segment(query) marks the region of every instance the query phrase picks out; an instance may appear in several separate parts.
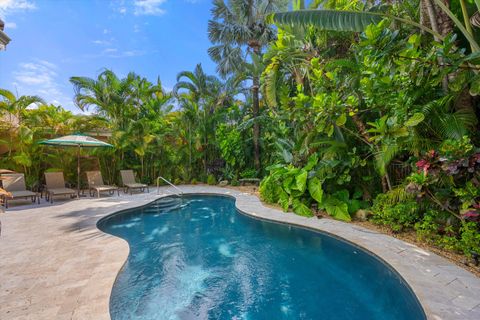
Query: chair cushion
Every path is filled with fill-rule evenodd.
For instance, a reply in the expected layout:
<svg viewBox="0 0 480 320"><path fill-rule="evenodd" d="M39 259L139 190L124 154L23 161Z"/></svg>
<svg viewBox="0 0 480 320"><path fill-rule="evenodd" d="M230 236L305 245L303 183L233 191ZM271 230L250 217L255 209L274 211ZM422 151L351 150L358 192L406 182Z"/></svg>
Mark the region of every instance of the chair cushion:
<svg viewBox="0 0 480 320"><path fill-rule="evenodd" d="M138 188L144 188L148 186L146 184L136 183L127 183L129 184L124 184L129 188L133 188L131 189Z"/></svg>
<svg viewBox="0 0 480 320"><path fill-rule="evenodd" d="M117 190L118 188L119 187L104 185L101 185L97 186L93 186L92 189L94 189L98 191L102 191Z"/></svg>
<svg viewBox="0 0 480 320"><path fill-rule="evenodd" d="M12 196L8 198L14 198L12 199L18 198L34 196L36 196L36 193L26 190L23 191L10 191L11 195Z"/></svg>
<svg viewBox="0 0 480 320"><path fill-rule="evenodd" d="M47 191L51 194L56 195L73 194L76 194L76 191L72 189L68 188L56 188L52 189L48 189Z"/></svg>

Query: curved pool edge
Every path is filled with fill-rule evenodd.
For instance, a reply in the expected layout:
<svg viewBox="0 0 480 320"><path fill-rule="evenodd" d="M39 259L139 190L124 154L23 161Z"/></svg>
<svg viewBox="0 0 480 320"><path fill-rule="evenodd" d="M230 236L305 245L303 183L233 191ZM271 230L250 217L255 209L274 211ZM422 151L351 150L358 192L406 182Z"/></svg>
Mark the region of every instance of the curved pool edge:
<svg viewBox="0 0 480 320"><path fill-rule="evenodd" d="M202 185L184 185L180 187L185 194L198 195L216 195L234 198L237 210L250 217L322 232L359 247L372 255L387 265L401 277L416 296L428 319L458 319L473 320L480 319L480 287L480 279L467 271L432 253L398 239L356 225L328 219L318 219L308 218L289 213L265 206L256 196L233 189ZM96 223L97 227L102 220L110 216L135 208L143 207L160 198L171 196L171 193L164 193L140 204L103 215ZM128 244L125 240L109 234L103 233L122 242L127 246L125 259L115 276L116 279L127 259L129 251ZM170 187L163 187L161 191L167 191ZM113 286L114 280L110 287L110 293Z"/></svg>

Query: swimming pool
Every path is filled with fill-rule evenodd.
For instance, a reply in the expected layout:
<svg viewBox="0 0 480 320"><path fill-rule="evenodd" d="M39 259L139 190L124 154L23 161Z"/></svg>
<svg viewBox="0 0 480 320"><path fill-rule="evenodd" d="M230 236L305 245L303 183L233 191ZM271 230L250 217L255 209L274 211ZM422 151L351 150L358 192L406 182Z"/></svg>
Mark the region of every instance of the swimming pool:
<svg viewBox="0 0 480 320"><path fill-rule="evenodd" d="M184 196L183 205L176 209L169 209L163 203L170 200L159 200L147 206L122 212L105 218L98 223L98 227L103 231L127 240L130 247L130 254L113 287L110 304L110 312L113 320L134 319L361 319L425 319L425 315L418 301L401 277L383 262L354 245L325 234L290 226L253 219L239 213L236 209L233 199L219 196L192 196Z"/></svg>

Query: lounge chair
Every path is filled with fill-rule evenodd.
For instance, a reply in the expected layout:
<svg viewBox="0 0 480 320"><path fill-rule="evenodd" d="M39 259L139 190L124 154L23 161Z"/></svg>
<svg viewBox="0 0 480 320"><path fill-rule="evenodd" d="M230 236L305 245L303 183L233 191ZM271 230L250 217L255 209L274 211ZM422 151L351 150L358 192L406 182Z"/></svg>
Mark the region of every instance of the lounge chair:
<svg viewBox="0 0 480 320"><path fill-rule="evenodd" d="M136 189L140 189L141 192L144 192L145 189L147 189L147 194L149 191L148 185L136 182L133 170L121 170L120 172L124 188L124 192L127 193L130 191L130 194L133 194L133 190Z"/></svg>
<svg viewBox="0 0 480 320"><path fill-rule="evenodd" d="M118 187L109 185L105 185L103 182L103 179L100 171L87 171L86 173L87 177L88 185L90 196L94 196L96 191L98 199L100 196L100 192L109 192L110 195L113 195L117 190L117 195L119 195L119 191Z"/></svg>
<svg viewBox="0 0 480 320"><path fill-rule="evenodd" d="M53 204L53 196L62 195L70 195L71 199L76 194L75 190L65 187L65 184L63 172L45 172L46 188L46 200Z"/></svg>
<svg viewBox="0 0 480 320"><path fill-rule="evenodd" d="M10 174L2 174L2 178L3 189L9 193L9 195L3 194L3 202L6 208L8 208L8 200L14 200L22 198L27 198L25 199L31 198L33 204L37 200L39 204L40 200L37 193L27 190L25 182L24 174L16 173Z"/></svg>

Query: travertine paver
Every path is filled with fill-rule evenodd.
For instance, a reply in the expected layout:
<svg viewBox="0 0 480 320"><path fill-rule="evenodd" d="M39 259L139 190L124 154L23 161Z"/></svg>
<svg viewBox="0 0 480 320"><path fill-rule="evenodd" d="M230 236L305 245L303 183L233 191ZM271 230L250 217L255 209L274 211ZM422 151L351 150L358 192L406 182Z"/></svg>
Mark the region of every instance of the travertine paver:
<svg viewBox="0 0 480 320"><path fill-rule="evenodd" d="M154 193L95 199L83 199L38 206L18 206L1 215L2 231L0 238L0 319L110 319L108 310L110 293L116 276L128 256L128 245L124 240L105 234L96 228L96 223L100 218L117 211L146 204L154 199L171 194L171 188L163 188L159 197ZM463 269L434 254L402 241L358 226L328 219L305 218L263 206L255 196L229 189L201 185L180 187L187 193L213 193L227 195L236 198L237 209L253 217L292 224L320 230L345 239L365 248L387 262L398 271L409 284L419 299L429 319L480 319L480 279Z"/></svg>

